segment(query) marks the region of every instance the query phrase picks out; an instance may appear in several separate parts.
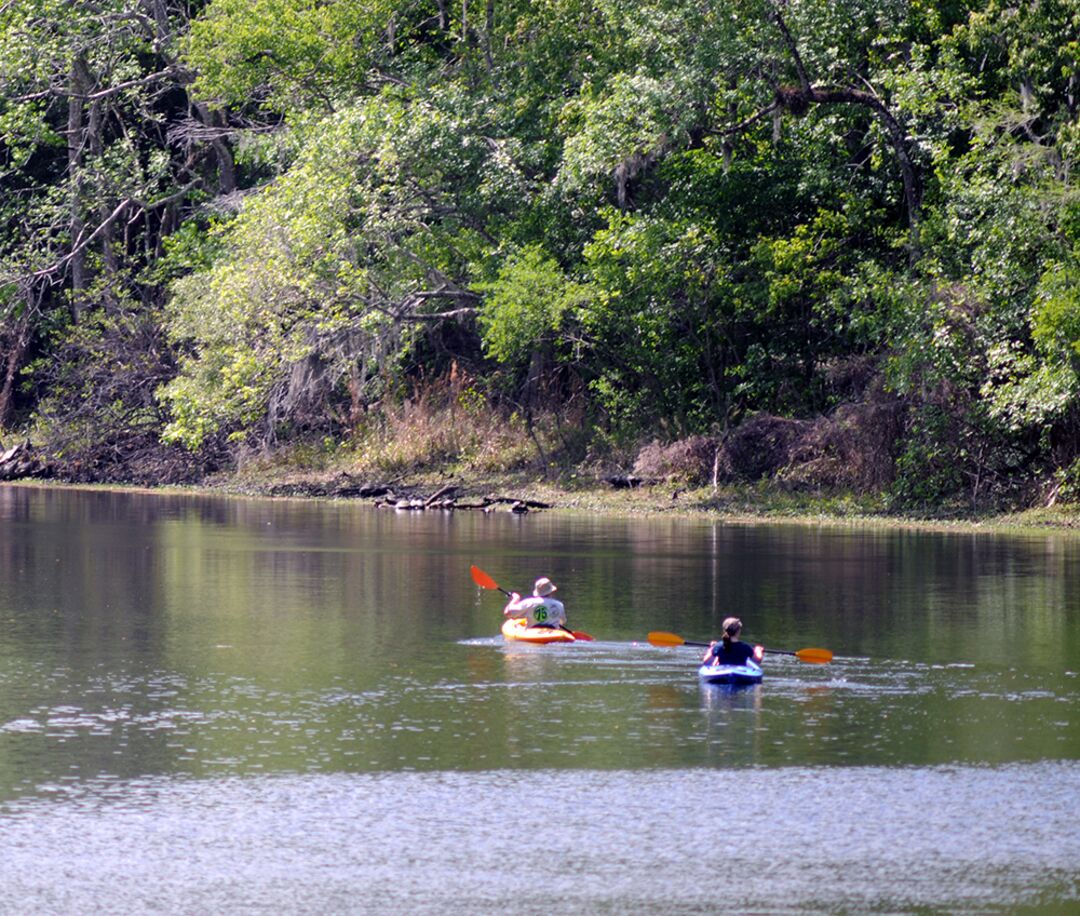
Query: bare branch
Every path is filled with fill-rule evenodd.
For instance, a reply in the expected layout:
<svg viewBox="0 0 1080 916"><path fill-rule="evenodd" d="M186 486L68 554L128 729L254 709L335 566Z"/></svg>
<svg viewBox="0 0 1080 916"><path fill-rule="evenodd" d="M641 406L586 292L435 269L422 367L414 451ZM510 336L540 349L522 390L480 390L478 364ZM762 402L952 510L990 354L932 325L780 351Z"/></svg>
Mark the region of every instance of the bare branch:
<svg viewBox="0 0 1080 916"><path fill-rule="evenodd" d="M193 82L194 74L182 68L169 67L165 69L138 79L132 80L86 95L77 97L89 101L94 101L112 96L131 88L158 82L167 77L175 77L177 82L181 84Z"/></svg>
<svg viewBox="0 0 1080 916"><path fill-rule="evenodd" d="M709 130L710 134L721 136L728 136L743 132L755 123L771 115L778 108L778 102L774 100L774 102L736 125L720 130Z"/></svg>
<svg viewBox="0 0 1080 916"><path fill-rule="evenodd" d="M910 141L901 123L873 88L865 80L861 80L868 89L859 89L852 87L820 87L814 86L793 36L781 12L785 0L771 0L772 20L779 31L796 72L799 83L798 87L777 86L773 107L761 111L746 123L750 124L769 113L777 113L784 109L797 116L803 116L811 104L853 104L865 107L874 113L884 127L899 164L903 181L905 202L911 235L910 256L913 262L919 256L919 230L921 198L921 183L919 173L910 155Z"/></svg>
<svg viewBox="0 0 1080 916"><path fill-rule="evenodd" d="M417 322L432 322L456 319L467 317L475 315L477 310L472 307L465 307L444 312L434 313L411 313L398 316L400 321Z"/></svg>
<svg viewBox="0 0 1080 916"><path fill-rule="evenodd" d="M783 38L793 62L803 91L810 91L811 82L795 41L788 28L785 21L780 12L779 4L773 4L773 19Z"/></svg>
<svg viewBox="0 0 1080 916"><path fill-rule="evenodd" d="M52 277L64 268L116 222L128 207L134 206L138 208L138 215L167 205L185 196L201 184L201 180L196 180L170 195L147 203L131 197L124 198L105 219L89 235L80 235L71 249L61 258L51 265L33 272L30 276L35 279Z"/></svg>
<svg viewBox="0 0 1080 916"><path fill-rule="evenodd" d="M51 266L34 272L31 276L35 278L41 278L54 274L63 268L82 252L99 236L106 231L119 217L126 208L133 202L129 199L125 198L112 212L93 232L76 240L76 244L72 248L65 256Z"/></svg>

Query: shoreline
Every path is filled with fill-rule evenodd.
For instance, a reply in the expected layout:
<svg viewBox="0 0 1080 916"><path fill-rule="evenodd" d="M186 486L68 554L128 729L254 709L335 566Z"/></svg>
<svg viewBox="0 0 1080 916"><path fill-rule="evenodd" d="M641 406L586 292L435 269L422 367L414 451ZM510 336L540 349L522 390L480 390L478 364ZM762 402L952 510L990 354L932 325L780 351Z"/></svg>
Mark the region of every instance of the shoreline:
<svg viewBox="0 0 1080 916"><path fill-rule="evenodd" d="M394 511L474 511L540 514L587 515L617 519L701 521L737 525L784 525L950 533L1080 534L1080 506L1058 506L979 516L958 514L935 517L891 513L867 498L844 494L807 494L751 485L690 488L666 482L619 488L594 478L557 482L526 475L493 475L488 477L424 474L408 475L392 482L393 492L413 504L403 509L392 501L349 494L361 488L353 478L343 475L350 486L341 486L342 472L298 472L278 476L230 474L196 484L151 486L122 483L73 483L48 479L26 478L0 482L0 486L251 499L345 502ZM425 500L450 487L458 499L473 500L462 507L448 503L425 504Z"/></svg>

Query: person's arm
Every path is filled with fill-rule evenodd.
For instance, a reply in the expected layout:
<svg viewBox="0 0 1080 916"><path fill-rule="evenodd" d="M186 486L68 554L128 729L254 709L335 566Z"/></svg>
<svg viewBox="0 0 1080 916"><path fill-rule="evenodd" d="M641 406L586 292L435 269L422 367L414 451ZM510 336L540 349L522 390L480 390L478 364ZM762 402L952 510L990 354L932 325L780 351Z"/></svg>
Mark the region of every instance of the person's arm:
<svg viewBox="0 0 1080 916"><path fill-rule="evenodd" d="M558 618L557 622L560 627L567 629L565 625L567 620L565 609L565 607L562 602L552 599L551 604Z"/></svg>
<svg viewBox="0 0 1080 916"><path fill-rule="evenodd" d="M715 657L715 648L718 642L714 640L709 643L709 646L704 654L702 659L703 663L708 663L710 659Z"/></svg>
<svg viewBox="0 0 1080 916"><path fill-rule="evenodd" d="M760 664L763 659L764 655L764 647L761 645L755 645L753 649L753 658L756 663Z"/></svg>
<svg viewBox="0 0 1080 916"><path fill-rule="evenodd" d="M524 612L519 605L522 596L515 592L511 594L510 599L504 609L504 616L509 617L518 617L523 616Z"/></svg>
<svg viewBox="0 0 1080 916"><path fill-rule="evenodd" d="M554 601L556 602L552 602L556 607L556 611L559 618L557 625L558 627L566 632L573 634L573 630L568 627L565 607L562 602Z"/></svg>

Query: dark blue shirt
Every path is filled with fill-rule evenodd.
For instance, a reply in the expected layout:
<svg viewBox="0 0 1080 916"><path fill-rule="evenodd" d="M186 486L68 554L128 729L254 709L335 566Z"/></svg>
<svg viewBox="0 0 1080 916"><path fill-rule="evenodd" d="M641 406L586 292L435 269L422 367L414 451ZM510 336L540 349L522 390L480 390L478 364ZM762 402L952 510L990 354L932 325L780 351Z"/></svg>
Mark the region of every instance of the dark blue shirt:
<svg viewBox="0 0 1080 916"><path fill-rule="evenodd" d="M721 640L713 647L712 654L721 665L745 665L748 659L752 659L755 650L749 644L737 641L732 643L726 648Z"/></svg>

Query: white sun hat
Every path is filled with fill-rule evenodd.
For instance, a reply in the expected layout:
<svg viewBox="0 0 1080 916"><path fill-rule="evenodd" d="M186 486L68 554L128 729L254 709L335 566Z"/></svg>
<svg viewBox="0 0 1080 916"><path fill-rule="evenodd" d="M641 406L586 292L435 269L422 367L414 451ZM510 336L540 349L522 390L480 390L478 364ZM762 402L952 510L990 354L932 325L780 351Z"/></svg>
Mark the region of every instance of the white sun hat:
<svg viewBox="0 0 1080 916"><path fill-rule="evenodd" d="M556 591L556 586L546 577L542 577L535 581L534 590L534 596L544 597Z"/></svg>

